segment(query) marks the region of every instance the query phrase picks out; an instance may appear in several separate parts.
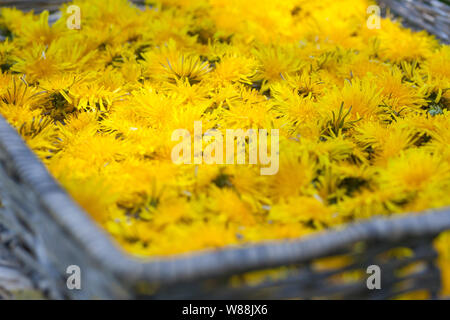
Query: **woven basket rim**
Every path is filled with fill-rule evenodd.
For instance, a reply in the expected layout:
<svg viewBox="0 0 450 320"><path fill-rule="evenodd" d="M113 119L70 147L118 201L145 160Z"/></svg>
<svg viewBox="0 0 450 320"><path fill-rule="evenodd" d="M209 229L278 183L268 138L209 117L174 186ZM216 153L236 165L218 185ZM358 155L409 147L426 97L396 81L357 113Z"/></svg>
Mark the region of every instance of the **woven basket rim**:
<svg viewBox="0 0 450 320"><path fill-rule="evenodd" d="M253 269L271 268L320 257L357 241L394 241L403 237L433 235L450 228L450 207L437 210L426 210L419 215L414 213L387 218L377 218L345 225L339 228L291 240L266 241L237 246L228 246L218 249L205 250L163 257L138 258L128 253L103 229L78 205L50 174L43 163L26 144L14 128L0 115L0 145L6 153L19 178L34 191L49 215L90 256L102 267L123 279L168 283L205 277L244 272ZM62 3L57 1L40 1L50 3ZM17 1L6 0L6 5ZM385 0L379 2L390 2Z"/></svg>
<svg viewBox="0 0 450 320"><path fill-rule="evenodd" d="M394 241L404 237L434 235L450 228L450 208L426 211L421 214L406 214L399 217L385 218L378 218L346 225L338 230L331 230L298 239L260 242L237 247L230 246L219 249L196 251L184 254L161 257L137 258L124 251L109 234L93 221L90 217L67 193L50 174L45 166L25 143L14 128L0 115L0 147L5 151L10 163L20 180L33 190L40 200L42 205L59 226L81 246L97 263L122 279L169 283L191 279L243 272L253 269L271 268L283 265L296 263L331 253L335 250L359 241Z"/></svg>

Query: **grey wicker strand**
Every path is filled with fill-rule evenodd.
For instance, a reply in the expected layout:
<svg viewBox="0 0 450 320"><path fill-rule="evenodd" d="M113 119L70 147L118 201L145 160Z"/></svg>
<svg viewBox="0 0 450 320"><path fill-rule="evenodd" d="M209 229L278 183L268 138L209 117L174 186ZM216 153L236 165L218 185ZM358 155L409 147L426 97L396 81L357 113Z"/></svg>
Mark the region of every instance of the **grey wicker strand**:
<svg viewBox="0 0 450 320"><path fill-rule="evenodd" d="M444 43L450 43L450 4L439 0L379 0L378 2L385 8L389 8L392 13L402 18L406 25L417 30L427 30L429 33L433 34Z"/></svg>
<svg viewBox="0 0 450 320"><path fill-rule="evenodd" d="M18 264L33 284L48 297L57 299L122 298L199 298L203 299L220 298L350 298L385 299L416 290L427 290L431 297L437 297L440 290L441 277L435 261L437 254L433 246L434 239L442 232L450 229L450 209L433 210L391 218L379 218L369 221L365 221L305 238L289 241L266 242L239 247L228 247L218 250L210 250L165 258L138 259L127 254L79 207L51 176L44 165L28 147L14 129L0 115L0 242L8 260ZM392 11L410 20L414 20L413 10L419 9L433 17L410 22L435 34L446 42L448 37L448 7L443 7L435 1L415 1L419 6L411 5L411 1L383 1L391 7ZM377 264L384 270L383 289L377 292L367 290L364 277L353 283L330 281L348 272L363 270L371 264ZM254 286L243 281L238 287L229 285L232 280L240 279L248 272L261 271L282 267L289 271L283 279L267 279ZM62 1L16 1L2 0L1 5L14 5L23 9L56 10ZM66 270L68 265L78 265L83 271L83 289L72 291L66 287ZM326 271L314 269L315 262L320 258L343 256L351 258L349 264ZM395 248L408 248L413 253L405 258L386 259L385 254ZM423 267L410 274L398 277L397 270L418 263Z"/></svg>

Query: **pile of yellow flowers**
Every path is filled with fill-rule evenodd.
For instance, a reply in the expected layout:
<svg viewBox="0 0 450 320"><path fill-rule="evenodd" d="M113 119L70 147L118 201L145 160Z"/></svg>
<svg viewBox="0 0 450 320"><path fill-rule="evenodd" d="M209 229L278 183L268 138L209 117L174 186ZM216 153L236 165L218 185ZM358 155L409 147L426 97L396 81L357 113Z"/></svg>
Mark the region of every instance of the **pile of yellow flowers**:
<svg viewBox="0 0 450 320"><path fill-rule="evenodd" d="M369 28L367 9L374 2L366 0L283 0L159 0L141 10L124 0L81 0L72 2L81 9L80 29L67 28L67 4L61 9L62 17L49 27L47 11L37 16L6 7L0 10L0 28L7 37L0 45L0 112L18 131L55 177L79 204L129 252L141 256L167 255L265 240L295 238L360 219L405 212L416 212L450 205L450 47L440 43L425 32L412 32L391 19L381 19L380 28ZM194 121L202 121L203 129L279 129L279 171L273 175L261 175L259 165L177 164L171 160L171 150L178 142L170 139L174 130L184 128L193 132ZM450 270L450 236L443 235L438 244L444 269ZM450 275L447 271L445 280L450 284Z"/></svg>

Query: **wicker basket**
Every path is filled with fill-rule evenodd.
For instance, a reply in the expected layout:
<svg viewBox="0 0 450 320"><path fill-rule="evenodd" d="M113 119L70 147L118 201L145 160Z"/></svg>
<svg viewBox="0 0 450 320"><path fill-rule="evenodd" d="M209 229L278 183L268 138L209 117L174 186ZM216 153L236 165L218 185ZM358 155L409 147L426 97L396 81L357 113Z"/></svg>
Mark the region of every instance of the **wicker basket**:
<svg viewBox="0 0 450 320"><path fill-rule="evenodd" d="M440 271L435 264L437 254L433 247L433 240L442 232L450 229L450 210L448 209L387 219L376 219L347 226L339 230L330 231L294 241L278 241L175 256L166 258L136 259L123 252L68 195L49 174L45 167L10 125L0 116L0 241L19 262L34 284L50 298L88 299L93 298L111 299L134 298L176 299L193 298L202 299L331 298L388 299L410 291L425 290L434 298L438 297L441 285ZM283 277L263 279L255 285L244 280L249 272L269 270L283 267ZM69 290L66 285L67 269L71 264L81 267L81 290ZM381 290L369 290L366 282L367 276L366 269L372 265L379 265L381 272ZM318 268L318 261L328 257L347 257L347 263L331 269ZM412 254L402 258L387 254L396 248L410 248ZM415 268L407 274L398 271L414 264Z"/></svg>
<svg viewBox="0 0 450 320"><path fill-rule="evenodd" d="M434 35L444 43L450 43L450 0L378 0L379 4L386 9L387 8L395 15L401 17L405 26L415 29L423 29Z"/></svg>

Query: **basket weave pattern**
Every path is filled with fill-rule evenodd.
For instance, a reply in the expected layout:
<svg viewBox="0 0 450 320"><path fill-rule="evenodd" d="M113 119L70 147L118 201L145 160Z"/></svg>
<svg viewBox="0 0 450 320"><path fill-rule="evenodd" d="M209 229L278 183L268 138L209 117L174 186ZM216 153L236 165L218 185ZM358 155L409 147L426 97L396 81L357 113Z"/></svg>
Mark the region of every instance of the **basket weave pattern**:
<svg viewBox="0 0 450 320"><path fill-rule="evenodd" d="M0 216L0 239L20 262L39 288L52 298L136 298L140 297L155 298L364 298L372 299L387 298L418 289L428 290L434 298L440 290L440 273L434 263L436 253L432 246L432 240L442 231L450 228L450 211L446 210L394 219L379 219L353 225L339 231L328 232L298 241L268 243L240 248L226 248L219 251L205 252L162 259L137 260L130 257L117 248L111 241L70 198L57 184L43 165L4 119L0 117L0 194L3 206ZM230 287L230 280L248 272L272 269L286 266L290 272L283 279L265 281L255 286ZM383 269L382 290L367 290L365 276L355 282L332 281L338 276L351 271L365 271L372 263ZM83 283L90 284L81 290L70 291L65 287L66 268L72 264L80 266L83 271ZM337 256L348 256L351 261L348 265L325 271L318 270L314 267L316 259ZM410 248L413 254L407 258L388 259L382 254L394 248ZM398 276L398 270L419 261L421 268L403 278Z"/></svg>
<svg viewBox="0 0 450 320"><path fill-rule="evenodd" d="M406 26L416 29L423 29L434 35L444 43L450 43L450 6L443 1L437 0L381 0L377 1L385 8L388 7L392 13L402 18Z"/></svg>
<svg viewBox="0 0 450 320"><path fill-rule="evenodd" d="M4 119L0 116L0 242L16 259L36 286L51 298L177 298L221 299L256 298L349 298L386 299L408 292L422 289L428 291L431 297L437 297L441 282L439 269L435 265L436 253L432 245L433 239L443 231L450 229L450 210L445 210L391 219L378 219L349 226L342 230L332 231L295 241L266 243L173 257L138 260L127 255L111 241L110 237L97 227L89 217L66 193L49 174L44 166ZM434 33L444 41L448 41L448 22L442 16L448 8L437 5L435 1L380 1L388 4L393 13L403 16L406 22ZM277 279L267 279L257 284L250 285L243 280L248 272L269 270L280 267L287 271L284 277ZM22 9L55 10L63 1L6 1L2 3ZM83 290L68 290L66 286L66 268L70 265L79 265L82 271ZM365 270L371 265L378 265L383 271L381 290L367 290ZM336 256L345 257L350 262L345 265L325 270L317 269L317 260ZM402 258L387 258L390 251L396 248L409 248L412 255ZM398 271L413 264L418 266L407 274ZM428 14L417 20L414 13L417 8ZM360 276L352 280L346 275L360 272ZM438 11L425 11L429 4Z"/></svg>

